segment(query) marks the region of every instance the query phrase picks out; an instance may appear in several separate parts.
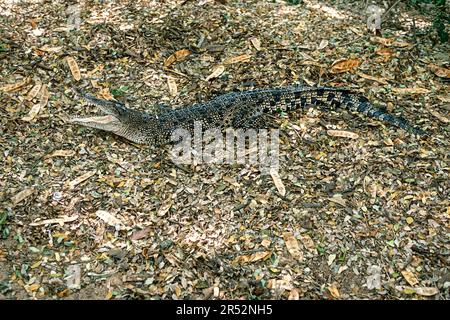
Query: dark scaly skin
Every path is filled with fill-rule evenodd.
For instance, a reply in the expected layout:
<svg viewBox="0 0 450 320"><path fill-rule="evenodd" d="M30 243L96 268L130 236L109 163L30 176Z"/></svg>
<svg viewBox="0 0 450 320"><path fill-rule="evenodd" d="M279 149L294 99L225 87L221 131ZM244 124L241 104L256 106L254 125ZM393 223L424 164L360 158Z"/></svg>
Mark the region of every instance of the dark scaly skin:
<svg viewBox="0 0 450 320"><path fill-rule="evenodd" d="M77 92L90 103L99 107L109 116L105 117L77 118L71 120L71 122L111 132L134 142L159 146L172 143L171 136L176 129L184 128L193 134L195 122L201 122L202 129L219 128L260 128L268 126L264 121L263 115L283 111L288 112L311 105L319 105L332 108L341 107L393 125L412 133L422 135L423 131L410 125L405 119L391 115L386 110L375 107L363 96L347 89L322 87L286 87L282 88L265 89L223 94L206 102L163 112L157 115L150 114L126 108L123 104L117 102L99 99L91 95Z"/></svg>

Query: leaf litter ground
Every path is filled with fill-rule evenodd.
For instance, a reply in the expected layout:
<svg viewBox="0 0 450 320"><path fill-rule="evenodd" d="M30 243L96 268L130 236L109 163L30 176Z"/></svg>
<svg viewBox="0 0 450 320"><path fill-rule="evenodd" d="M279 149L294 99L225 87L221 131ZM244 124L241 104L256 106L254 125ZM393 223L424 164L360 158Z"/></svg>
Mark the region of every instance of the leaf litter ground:
<svg viewBox="0 0 450 320"><path fill-rule="evenodd" d="M0 18L1 128L2 168L0 172L0 298L13 299L190 299L449 299L449 135L448 44L439 44L427 29L431 21L398 5L393 11L399 14L384 23L381 38L367 33L362 2L305 1L297 6L281 1L227 1L224 6L217 1L130 1L108 2L86 1L80 10L80 28L67 29L68 8L63 3L34 1L24 4L13 2L3 3ZM92 114L95 109L78 102L70 88L80 86L102 98L117 98L138 109L156 113L161 103L176 106L193 103L228 91L296 84L351 87L426 130L431 136L423 140L396 129L343 111L329 113L313 110L276 118L275 125L281 128L279 175L262 175L257 167L248 165L174 165L165 151L135 145L105 133L74 126L66 122L71 115ZM416 29L413 34L409 13L415 16Z"/></svg>

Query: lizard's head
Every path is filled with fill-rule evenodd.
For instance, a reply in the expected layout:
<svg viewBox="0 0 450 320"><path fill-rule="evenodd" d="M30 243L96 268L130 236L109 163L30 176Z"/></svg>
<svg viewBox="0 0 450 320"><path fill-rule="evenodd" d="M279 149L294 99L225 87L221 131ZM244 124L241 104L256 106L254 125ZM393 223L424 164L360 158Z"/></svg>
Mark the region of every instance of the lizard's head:
<svg viewBox="0 0 450 320"><path fill-rule="evenodd" d="M92 95L73 89L77 95L83 98L87 101L88 104L99 107L107 115L103 116L88 117L82 118L76 117L70 119L70 122L84 126L114 133L136 143L143 143L146 139L146 135L145 128L155 120L154 117L148 114L126 108L124 104L114 101L99 99Z"/></svg>

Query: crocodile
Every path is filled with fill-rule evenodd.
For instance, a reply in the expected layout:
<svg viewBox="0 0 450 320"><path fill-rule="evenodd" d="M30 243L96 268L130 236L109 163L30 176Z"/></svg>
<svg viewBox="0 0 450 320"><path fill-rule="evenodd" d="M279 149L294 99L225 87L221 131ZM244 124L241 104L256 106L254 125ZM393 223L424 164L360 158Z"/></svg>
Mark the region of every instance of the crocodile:
<svg viewBox="0 0 450 320"><path fill-rule="evenodd" d="M212 128L233 128L238 129L263 128L269 126L266 115L292 111L312 105L318 105L328 110L341 107L387 123L405 130L413 134L424 135L424 131L411 125L403 118L392 115L384 108L375 107L366 97L352 90L343 88L296 86L265 89L258 89L246 91L228 93L215 97L208 101L174 109L165 106L160 114L151 114L127 108L123 103L101 99L74 88L75 93L85 99L87 103L96 106L107 115L102 116L83 118L72 118L70 122L87 127L108 131L135 143L159 146L174 143L171 138L176 129L185 129L192 133L196 122L200 122L204 130Z"/></svg>

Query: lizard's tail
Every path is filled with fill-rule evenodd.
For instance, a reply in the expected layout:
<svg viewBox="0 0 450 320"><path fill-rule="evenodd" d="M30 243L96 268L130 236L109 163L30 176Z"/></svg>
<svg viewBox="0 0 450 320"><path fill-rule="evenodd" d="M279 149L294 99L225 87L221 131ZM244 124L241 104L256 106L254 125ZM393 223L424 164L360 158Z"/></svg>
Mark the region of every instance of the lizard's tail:
<svg viewBox="0 0 450 320"><path fill-rule="evenodd" d="M368 99L360 94L348 89L321 87L308 87L310 88L301 87L297 89L299 90L293 89L293 93L296 103L288 105L288 109L299 107L304 107L308 105L323 105L333 107L343 107L353 112L361 113L367 116L390 124L403 129L414 134L423 135L427 135L424 131L409 124L409 123L406 119L389 114L386 109L377 107L370 103Z"/></svg>

